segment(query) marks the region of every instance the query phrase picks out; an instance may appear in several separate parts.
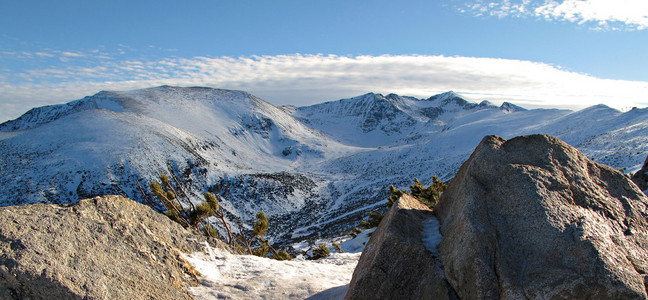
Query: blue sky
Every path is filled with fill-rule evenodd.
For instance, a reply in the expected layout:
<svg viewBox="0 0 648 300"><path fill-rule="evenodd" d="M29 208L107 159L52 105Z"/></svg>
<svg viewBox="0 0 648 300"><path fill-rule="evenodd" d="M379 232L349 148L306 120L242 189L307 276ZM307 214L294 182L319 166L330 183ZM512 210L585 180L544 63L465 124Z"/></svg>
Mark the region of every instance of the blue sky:
<svg viewBox="0 0 648 300"><path fill-rule="evenodd" d="M571 0L549 1L510 0L366 1L234 1L212 0L176 1L42 1L22 0L0 2L0 122L17 117L31 107L66 102L104 90L124 90L164 84L188 86L197 85L246 90L274 104L304 105L358 95L367 92L396 93L424 97L451 89L475 100L488 99L494 102L509 101L528 107L562 107L576 109L600 103L621 109L648 104L648 0Z"/></svg>

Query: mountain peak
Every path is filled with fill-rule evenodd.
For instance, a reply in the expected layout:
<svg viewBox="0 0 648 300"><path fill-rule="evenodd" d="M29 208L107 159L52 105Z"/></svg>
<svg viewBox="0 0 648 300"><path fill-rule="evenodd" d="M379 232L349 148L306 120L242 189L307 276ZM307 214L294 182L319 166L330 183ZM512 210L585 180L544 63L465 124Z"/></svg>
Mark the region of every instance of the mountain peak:
<svg viewBox="0 0 648 300"><path fill-rule="evenodd" d="M427 99L427 101L438 102L446 103L453 102L453 100L457 100L460 102L467 102L464 98L452 91L448 91L443 93L432 96Z"/></svg>
<svg viewBox="0 0 648 300"><path fill-rule="evenodd" d="M482 107L496 108L496 107L493 103L488 100L482 100L484 101L480 102L478 106L484 108Z"/></svg>
<svg viewBox="0 0 648 300"><path fill-rule="evenodd" d="M503 102L503 104L499 107L501 111L510 112L525 111L528 110L524 108L516 105L509 102Z"/></svg>

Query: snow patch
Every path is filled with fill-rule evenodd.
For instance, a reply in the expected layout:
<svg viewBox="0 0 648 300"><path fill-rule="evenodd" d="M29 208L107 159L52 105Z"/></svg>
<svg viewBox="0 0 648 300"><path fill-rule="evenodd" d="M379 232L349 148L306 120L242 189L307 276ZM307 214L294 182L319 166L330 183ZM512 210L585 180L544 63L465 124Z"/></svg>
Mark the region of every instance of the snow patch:
<svg viewBox="0 0 648 300"><path fill-rule="evenodd" d="M440 231L440 224L436 217L432 216L432 217L428 219L423 222L423 235L422 239L425 246L434 256L441 256L437 248L438 244L441 242L442 238Z"/></svg>
<svg viewBox="0 0 648 300"><path fill-rule="evenodd" d="M438 220L435 216L433 216L423 222L423 235L422 240L425 247L430 251L434 261L437 270L442 277L445 278L445 274L443 268L443 266L440 253L437 247L442 240L442 236L440 232L440 224Z"/></svg>
<svg viewBox="0 0 648 300"><path fill-rule="evenodd" d="M199 286L189 289L197 299L343 299L358 261L360 253L334 253L323 259L312 261L297 259L290 261L280 261L249 255L235 255L223 250L212 248L207 245L205 251L186 255L185 259L191 263L202 275Z"/></svg>
<svg viewBox="0 0 648 300"><path fill-rule="evenodd" d="M370 238L370 234L374 232L377 228L374 228L363 231L354 238L348 240L344 242L340 243L340 247L347 253L359 253L363 251Z"/></svg>

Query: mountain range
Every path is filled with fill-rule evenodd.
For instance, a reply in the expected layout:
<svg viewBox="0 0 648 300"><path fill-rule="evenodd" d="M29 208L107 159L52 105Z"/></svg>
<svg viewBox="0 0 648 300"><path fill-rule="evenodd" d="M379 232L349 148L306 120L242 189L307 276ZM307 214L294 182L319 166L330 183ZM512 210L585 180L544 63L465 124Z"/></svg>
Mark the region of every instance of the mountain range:
<svg viewBox="0 0 648 300"><path fill-rule="evenodd" d="M426 185L434 174L447 181L452 178L484 136L494 134L505 138L536 133L553 135L572 145L597 162L631 171L639 169L648 151L648 109L636 108L625 113L600 104L578 111L551 109L526 109L507 102L498 107L487 101L473 103L452 92L436 95L426 99L369 93L357 97L302 107L273 105L246 92L198 87L179 87L163 86L133 91L106 91L64 104L33 108L17 119L0 124L0 206L31 203L69 203L98 195L119 194L147 204L138 186L138 181L148 194L148 185L162 174L174 173L194 202L201 202L203 192L210 191L220 195L222 207L235 230L248 229L256 212L263 211L270 217L270 241L286 244L311 241L340 234L357 224L370 210L384 208L389 185L404 188L416 177ZM163 207L157 202L153 205L157 210Z"/></svg>

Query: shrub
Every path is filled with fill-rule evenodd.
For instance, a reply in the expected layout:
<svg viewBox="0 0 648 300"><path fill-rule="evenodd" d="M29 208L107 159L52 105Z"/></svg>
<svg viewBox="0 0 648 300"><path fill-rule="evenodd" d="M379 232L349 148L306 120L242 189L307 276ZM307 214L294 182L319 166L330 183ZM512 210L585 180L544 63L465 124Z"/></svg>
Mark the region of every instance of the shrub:
<svg viewBox="0 0 648 300"><path fill-rule="evenodd" d="M268 241L264 239L259 239L260 241L260 247L255 248L251 249L252 254L258 256L263 257L267 257L269 250L269 246L270 248Z"/></svg>
<svg viewBox="0 0 648 300"><path fill-rule="evenodd" d="M339 243L335 242L332 243L333 248L335 248L338 253L344 253L344 252Z"/></svg>
<svg viewBox="0 0 648 300"><path fill-rule="evenodd" d="M219 237L218 233L209 222L210 217L215 216L220 219L228 233L230 246L233 242L233 237L228 225L224 218L224 214L220 207L216 196L208 192L204 194L205 202L195 206L187 194L178 180L172 175L176 185L175 189L167 175L163 174L159 176L160 182L154 181L150 184L151 191L164 205L166 209L166 215L171 219L179 223L185 227L197 228L202 225L205 235L212 237ZM190 206L188 211L184 208L177 195L179 196L178 189Z"/></svg>
<svg viewBox="0 0 648 300"><path fill-rule="evenodd" d="M330 255L330 251L326 245L322 243L312 250L312 255L310 259L316 260L319 259L323 258L329 255Z"/></svg>
<svg viewBox="0 0 648 300"><path fill-rule="evenodd" d="M280 260L280 261L285 260L292 260L293 258L293 256L288 253L288 252L284 250L280 250L279 252L275 253L273 253L270 257L271 259Z"/></svg>
<svg viewBox="0 0 648 300"><path fill-rule="evenodd" d="M448 187L443 181L439 180L435 174L432 178L432 184L426 188L416 177L414 180L414 184L408 186L411 192L411 193L396 189L392 184L389 188L391 194L388 198L387 206L390 207L404 194L409 194L430 208L433 209L437 204L441 194Z"/></svg>
<svg viewBox="0 0 648 300"><path fill-rule="evenodd" d="M220 234L218 232L214 227L209 224L205 224L204 227L204 229L208 236L210 236L218 239L221 240Z"/></svg>
<svg viewBox="0 0 648 300"><path fill-rule="evenodd" d="M353 237L352 238L358 237L356 236L363 232L362 231L360 228L357 227L354 227L352 230L353 231L349 234Z"/></svg>
<svg viewBox="0 0 648 300"><path fill-rule="evenodd" d="M404 194L407 194L407 192L400 190L397 189L392 185L389 186L390 195L388 198L387 206L390 207Z"/></svg>
<svg viewBox="0 0 648 300"><path fill-rule="evenodd" d="M373 211L368 214L369 219L361 221L360 225L366 229L370 229L378 226L384 215L378 211Z"/></svg>
<svg viewBox="0 0 648 300"><path fill-rule="evenodd" d="M267 216L261 211L256 214L257 219L253 225L253 230L250 237L246 238L242 233L237 236L238 241L246 248L249 254L253 254L251 246L255 238L261 238L266 232L269 226L269 222Z"/></svg>

